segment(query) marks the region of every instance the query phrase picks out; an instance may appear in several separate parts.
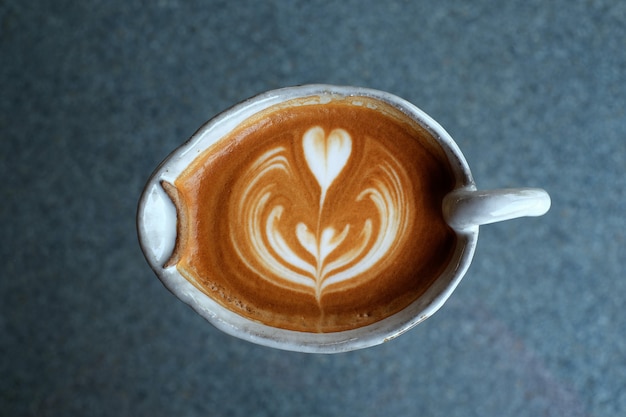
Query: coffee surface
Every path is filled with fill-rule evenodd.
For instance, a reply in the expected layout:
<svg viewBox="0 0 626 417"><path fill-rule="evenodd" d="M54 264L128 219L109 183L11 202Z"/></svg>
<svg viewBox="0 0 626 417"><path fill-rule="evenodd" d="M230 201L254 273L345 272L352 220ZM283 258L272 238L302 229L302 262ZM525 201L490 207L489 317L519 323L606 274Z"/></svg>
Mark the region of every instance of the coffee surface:
<svg viewBox="0 0 626 417"><path fill-rule="evenodd" d="M418 298L444 269L454 250L456 235L444 222L441 211L442 198L454 187L454 179L443 151L428 132L388 105L365 97L332 100L326 103L302 100L274 107L252 117L204 152L172 184L163 184L177 207L178 221L176 250L167 266L176 265L181 274L203 292L230 310L256 321L275 327L308 332L335 332L368 325L396 313Z"/></svg>

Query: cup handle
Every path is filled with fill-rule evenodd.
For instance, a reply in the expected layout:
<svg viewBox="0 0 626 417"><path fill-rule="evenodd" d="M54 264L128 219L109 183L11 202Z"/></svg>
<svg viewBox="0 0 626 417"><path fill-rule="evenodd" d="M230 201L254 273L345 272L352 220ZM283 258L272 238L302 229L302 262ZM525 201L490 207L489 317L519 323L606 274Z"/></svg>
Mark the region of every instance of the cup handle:
<svg viewBox="0 0 626 417"><path fill-rule="evenodd" d="M455 230L462 230L481 225L527 216L541 216L549 210L551 203L550 197L545 190L538 188L517 188L486 190L478 190L463 188L452 191L443 198L443 214L447 223Z"/></svg>

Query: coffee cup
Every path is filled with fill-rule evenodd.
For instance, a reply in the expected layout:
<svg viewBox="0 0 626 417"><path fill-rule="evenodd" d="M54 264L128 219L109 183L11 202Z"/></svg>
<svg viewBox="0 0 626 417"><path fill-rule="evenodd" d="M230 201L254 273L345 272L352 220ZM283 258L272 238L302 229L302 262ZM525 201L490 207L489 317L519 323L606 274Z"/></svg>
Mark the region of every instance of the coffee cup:
<svg viewBox="0 0 626 417"><path fill-rule="evenodd" d="M551 205L547 192L534 187L478 191L465 158L452 138L439 124L414 105L390 93L365 88L324 85L305 85L270 91L251 98L223 112L207 122L158 166L145 186L139 202L137 224L140 245L151 268L169 290L217 328L241 339L275 348L312 353L338 353L368 347L392 340L434 314L448 299L470 266L477 243L479 226L518 217L544 215Z"/></svg>

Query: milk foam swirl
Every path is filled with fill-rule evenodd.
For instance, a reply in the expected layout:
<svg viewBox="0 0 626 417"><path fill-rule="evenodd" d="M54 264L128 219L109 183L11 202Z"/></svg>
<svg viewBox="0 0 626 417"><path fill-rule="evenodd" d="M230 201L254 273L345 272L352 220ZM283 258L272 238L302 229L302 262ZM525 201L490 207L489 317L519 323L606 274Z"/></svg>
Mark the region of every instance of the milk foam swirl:
<svg viewBox="0 0 626 417"><path fill-rule="evenodd" d="M354 175L346 169L353 154L353 139L346 130L336 128L326 133L322 127L314 126L305 132L300 143L306 164L294 164L286 146L273 146L254 160L240 179L244 192L233 192L231 202L233 216L230 240L240 260L260 277L275 285L314 295L318 303L326 291L358 285L361 280L372 279L390 256L399 249L408 229L410 207L403 183L407 183L407 174L394 156L386 151L377 166L367 168L368 179L363 189L357 191L353 204L368 202L376 208L366 212L366 216L346 217L332 214L341 205L333 204L330 191L342 175ZM303 218L285 190L295 187L303 188L302 179L306 176L313 177L318 187L317 207L313 209L314 218Z"/></svg>

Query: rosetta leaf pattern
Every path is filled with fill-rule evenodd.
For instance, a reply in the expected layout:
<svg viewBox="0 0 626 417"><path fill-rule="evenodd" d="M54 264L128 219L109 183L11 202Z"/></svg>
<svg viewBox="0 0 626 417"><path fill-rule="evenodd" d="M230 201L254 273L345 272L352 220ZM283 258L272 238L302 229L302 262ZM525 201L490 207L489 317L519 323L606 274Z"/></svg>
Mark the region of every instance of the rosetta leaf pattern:
<svg viewBox="0 0 626 417"><path fill-rule="evenodd" d="M320 302L324 291L331 286L341 284L349 285L351 280L369 271L384 260L394 250L407 227L407 200L402 185L402 168L391 156L386 160L381 160L371 184L357 195L355 204L369 199L376 209L377 219L365 219L358 224L322 224L321 215L330 188L346 167L352 155L353 141L349 133L342 129L335 129L326 134L323 128L314 125L303 135L301 145L308 169L319 187L318 219L298 222L292 232L295 239L286 239L279 226L283 216L294 216L284 206L271 197L280 190L280 184L264 185L264 177L279 172L289 178L297 178L285 147L278 146L267 151L252 164L247 173L247 186L239 205L238 224L243 225L246 240L251 245L249 250L245 250L237 239L232 238L232 242L242 262L261 277L279 286L296 287L301 291L310 292ZM302 248L295 248L288 245L291 240Z"/></svg>

